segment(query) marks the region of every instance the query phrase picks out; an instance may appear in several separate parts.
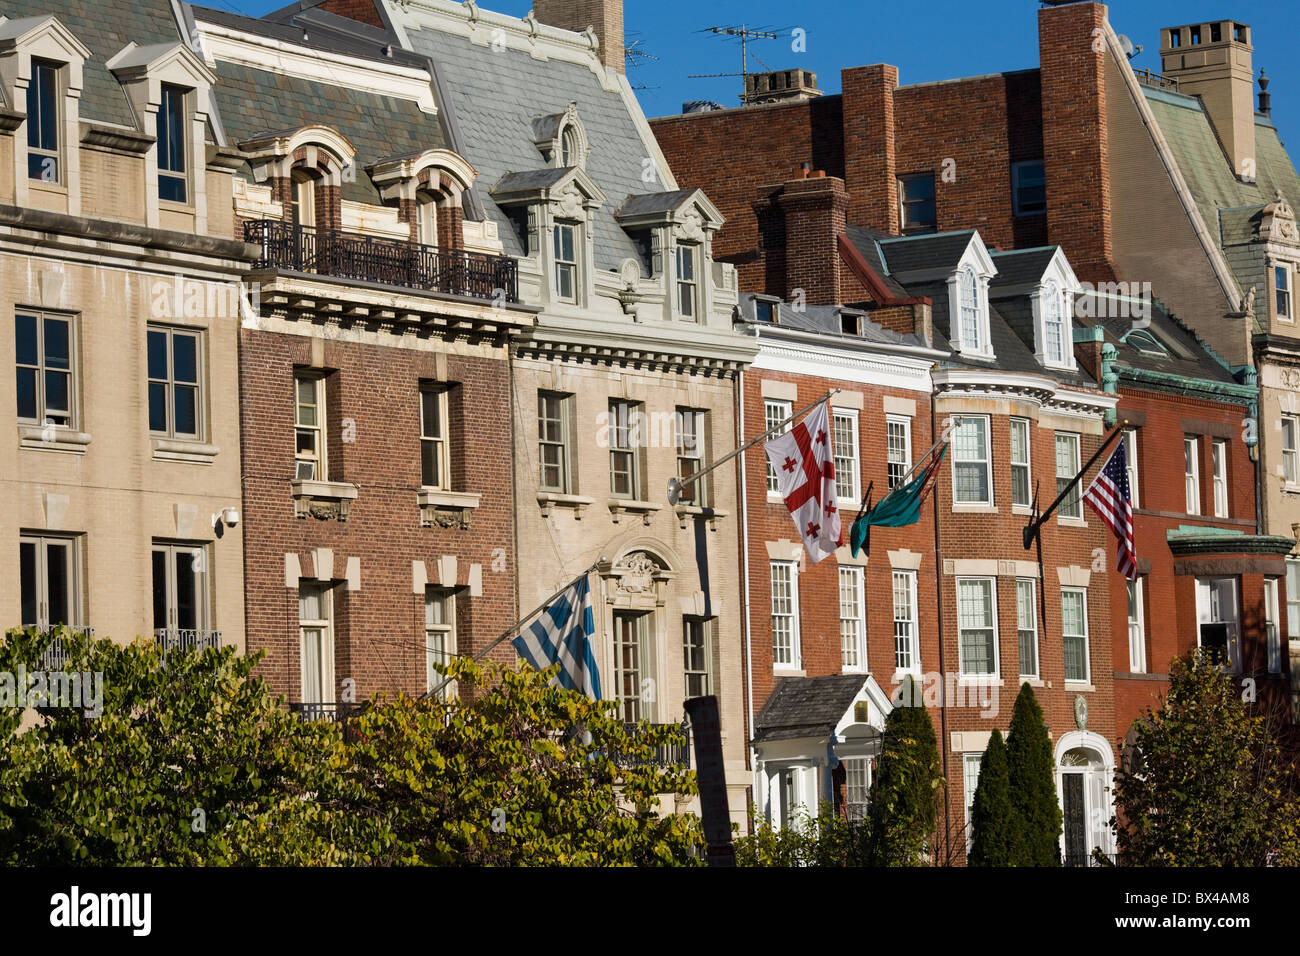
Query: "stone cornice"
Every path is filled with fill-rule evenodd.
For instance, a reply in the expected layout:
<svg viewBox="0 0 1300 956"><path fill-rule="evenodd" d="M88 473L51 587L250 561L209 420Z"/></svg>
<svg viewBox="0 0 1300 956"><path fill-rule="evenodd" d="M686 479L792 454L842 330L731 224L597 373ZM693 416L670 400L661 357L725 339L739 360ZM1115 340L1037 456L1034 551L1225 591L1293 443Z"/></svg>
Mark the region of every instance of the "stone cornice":
<svg viewBox="0 0 1300 956"><path fill-rule="evenodd" d="M1232 383L1215 382L1205 379L1197 379L1170 373L1160 372L1118 365L1114 366L1121 383L1129 383L1141 388L1224 403L1239 404L1255 401L1259 393L1258 387Z"/></svg>
<svg viewBox="0 0 1300 956"><path fill-rule="evenodd" d="M1234 534L1208 528L1203 531L1181 531L1170 529L1166 534L1168 546L1175 557L1221 554L1288 555L1295 546L1295 539L1272 535Z"/></svg>

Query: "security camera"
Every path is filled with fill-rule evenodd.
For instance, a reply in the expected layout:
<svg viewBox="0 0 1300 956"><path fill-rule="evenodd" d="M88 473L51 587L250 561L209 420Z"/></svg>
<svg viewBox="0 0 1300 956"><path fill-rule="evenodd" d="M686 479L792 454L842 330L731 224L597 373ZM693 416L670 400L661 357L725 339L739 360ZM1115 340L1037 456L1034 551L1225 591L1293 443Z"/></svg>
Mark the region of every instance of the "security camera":
<svg viewBox="0 0 1300 956"><path fill-rule="evenodd" d="M238 510L233 507L227 507L221 510L222 518L226 525L233 528L238 525L240 518Z"/></svg>

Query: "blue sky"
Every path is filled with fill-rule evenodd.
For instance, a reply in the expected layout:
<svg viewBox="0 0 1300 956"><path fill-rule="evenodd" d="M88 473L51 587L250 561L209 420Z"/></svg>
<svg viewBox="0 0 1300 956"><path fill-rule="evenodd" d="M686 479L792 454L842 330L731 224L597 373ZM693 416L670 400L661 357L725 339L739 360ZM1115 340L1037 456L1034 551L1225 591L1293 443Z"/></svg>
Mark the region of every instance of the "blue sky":
<svg viewBox="0 0 1300 956"><path fill-rule="evenodd" d="M750 49L761 61L750 69L803 67L817 73L821 90L838 93L840 69L882 61L898 66L902 84L1037 67L1037 0L931 0L921 3L898 0L827 0L798 4L781 0L624 0L627 41L655 56L628 72L648 116L678 114L684 101L702 98L737 106L740 78L692 79L689 74L739 73L739 42L699 31L711 26L742 24L784 34L780 40L753 40ZM1110 4L1111 26L1145 49L1133 59L1135 67L1159 70L1159 28L1235 17L1252 25L1255 73L1263 66L1271 81L1274 120L1289 147L1300 141L1300 63L1295 62L1295 44L1300 32L1300 5L1294 0L1145 0ZM284 0L207 0L207 4L259 15L283 5ZM480 6L521 17L532 7L531 0L481 0ZM806 31L806 52L793 52L790 32L796 28Z"/></svg>

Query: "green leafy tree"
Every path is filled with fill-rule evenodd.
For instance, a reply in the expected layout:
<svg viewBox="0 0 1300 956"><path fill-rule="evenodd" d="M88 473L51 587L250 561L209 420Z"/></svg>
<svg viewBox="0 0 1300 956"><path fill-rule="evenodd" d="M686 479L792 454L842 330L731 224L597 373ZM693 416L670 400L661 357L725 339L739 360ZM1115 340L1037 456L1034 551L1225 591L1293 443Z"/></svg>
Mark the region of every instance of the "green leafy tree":
<svg viewBox="0 0 1300 956"><path fill-rule="evenodd" d="M323 795L339 805L347 756L338 728L323 724L306 724L281 708L262 680L250 676L257 659L237 656L233 647L163 655L153 642L124 646L58 629L69 658L58 670L102 674L100 716L87 716L84 707L40 707L34 726L21 729L22 707L0 707L0 861L8 865L213 865L270 863L308 865L356 862L343 847L363 845L359 820L320 804ZM33 629L9 631L0 649L0 671L47 670L41 656L52 640Z"/></svg>
<svg viewBox="0 0 1300 956"><path fill-rule="evenodd" d="M1020 862L1019 854L1022 843L1020 817L1012 806L1007 750L1000 730L995 729L981 760L979 778L972 806L972 842L967 863L972 866L1014 866Z"/></svg>
<svg viewBox="0 0 1300 956"><path fill-rule="evenodd" d="M1036 866L1061 866L1059 840L1062 830L1062 813L1058 803L1054 779L1054 765L1051 742L1041 710L1030 684L1024 683L1015 701L1007 745L1007 759L1012 807L1016 814L1021 846L1017 865Z"/></svg>
<svg viewBox="0 0 1300 956"><path fill-rule="evenodd" d="M1249 713L1236 682L1211 660L1199 655L1173 663L1169 690L1155 711L1149 710L1137 724L1135 745L1124 749L1115 784L1116 817L1111 821L1122 863L1137 866L1223 866L1300 865L1300 802L1295 791L1295 775L1265 717Z"/></svg>
<svg viewBox="0 0 1300 956"><path fill-rule="evenodd" d="M882 747L868 811L869 857L872 866L914 866L929 862L933 858L937 811L944 781L933 724L925 708L920 705L921 695L910 676L903 690L902 701L888 714L883 734Z"/></svg>
<svg viewBox="0 0 1300 956"><path fill-rule="evenodd" d="M679 766L660 766L655 752L686 740L677 728L643 725L631 733L609 703L549 684L553 672L481 666L460 658L445 669L472 701L455 700L448 703L403 697L373 707L356 721L350 780L367 796L359 812L396 837L376 863L452 865L690 865L699 863L704 838L697 818L660 805L663 795L691 796L698 793L694 773Z"/></svg>
<svg viewBox="0 0 1300 956"><path fill-rule="evenodd" d="M752 835L735 840L737 866L756 867L789 867L802 866L835 867L863 866L867 861L869 824L865 821L850 821L836 811L829 802L823 802L815 819L806 811L799 812L791 825L779 828L773 827L766 820L755 823L751 812Z"/></svg>

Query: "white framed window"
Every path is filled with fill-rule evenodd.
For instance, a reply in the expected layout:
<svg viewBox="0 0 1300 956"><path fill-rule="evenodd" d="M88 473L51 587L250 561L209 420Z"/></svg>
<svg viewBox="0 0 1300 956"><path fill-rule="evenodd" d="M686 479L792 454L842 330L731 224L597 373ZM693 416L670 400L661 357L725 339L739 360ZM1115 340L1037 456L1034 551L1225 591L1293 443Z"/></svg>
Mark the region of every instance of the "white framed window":
<svg viewBox="0 0 1300 956"><path fill-rule="evenodd" d="M888 415L886 419L887 431L887 455L888 485L890 490L897 488L912 466L911 421L910 417Z"/></svg>
<svg viewBox="0 0 1300 956"><path fill-rule="evenodd" d="M937 228L934 174L930 173L904 175L898 178L899 201L901 230L904 235L932 232Z"/></svg>
<svg viewBox="0 0 1300 956"><path fill-rule="evenodd" d="M1040 297L1040 307L1042 315L1044 340L1043 351L1046 364L1057 366L1065 366L1070 364L1070 325L1065 309L1065 297L1058 283L1050 279L1043 285Z"/></svg>
<svg viewBox="0 0 1300 956"><path fill-rule="evenodd" d="M872 781L871 774L871 757L845 757L840 759L845 768L845 814L850 822L859 823L866 819Z"/></svg>
<svg viewBox="0 0 1300 956"><path fill-rule="evenodd" d="M1090 660L1088 639L1087 606L1086 590L1081 588L1063 588L1061 596L1062 604L1062 630L1064 645L1065 681L1088 683L1090 679Z"/></svg>
<svg viewBox="0 0 1300 956"><path fill-rule="evenodd" d="M450 489L450 457L448 388L430 383L423 383L420 390L421 408L421 461L422 483L424 487L446 490Z"/></svg>
<svg viewBox="0 0 1300 956"><path fill-rule="evenodd" d="M921 669L917 615L917 572L909 570L893 570L892 580L895 664L898 671L920 675Z"/></svg>
<svg viewBox="0 0 1300 956"><path fill-rule="evenodd" d="M1274 265L1275 305L1277 318L1286 321L1293 321L1291 279L1292 271L1290 266L1286 264Z"/></svg>
<svg viewBox="0 0 1300 956"><path fill-rule="evenodd" d="M198 440L202 433L202 415L203 407L201 381L202 360L200 332L150 325L147 329L147 361L149 428L151 433L175 438Z"/></svg>
<svg viewBox="0 0 1300 956"><path fill-rule="evenodd" d="M1144 578L1140 578L1126 581L1127 599L1127 617L1129 652L1129 669L1131 673L1146 673L1147 667L1144 616Z"/></svg>
<svg viewBox="0 0 1300 956"><path fill-rule="evenodd" d="M842 671L867 671L867 662L865 642L866 625L865 618L866 612L863 568L842 566L838 570L839 598L839 611L842 663Z"/></svg>
<svg viewBox="0 0 1300 956"><path fill-rule="evenodd" d="M152 547L152 585L153 625L155 633L162 631L195 633L207 629L209 612L208 548L200 543L171 543L154 540Z"/></svg>
<svg viewBox="0 0 1300 956"><path fill-rule="evenodd" d="M60 79L65 65L33 57L31 61L31 74L26 93L26 103L28 158L28 178L42 182L57 183L62 182L61 132L63 121L63 83Z"/></svg>
<svg viewBox="0 0 1300 956"><path fill-rule="evenodd" d="M983 753L963 753L963 773L965 816L966 848L969 854L973 838L972 817L973 803L977 789Z"/></svg>
<svg viewBox="0 0 1300 956"><path fill-rule="evenodd" d="M555 287L556 296L560 301L576 303L578 282L577 247L577 225L573 223L558 222L553 225L553 244Z"/></svg>
<svg viewBox="0 0 1300 956"><path fill-rule="evenodd" d="M1055 432L1055 451L1057 486L1058 495L1066 488L1079 472L1080 462L1080 437L1078 433L1062 432ZM1070 492L1061 502L1058 508L1059 519L1083 520L1081 481L1076 483Z"/></svg>
<svg viewBox="0 0 1300 956"><path fill-rule="evenodd" d="M416 231L418 240L422 245L437 246L438 242L438 208L437 201L433 194L425 190L418 190L416 197Z"/></svg>
<svg viewBox="0 0 1300 956"><path fill-rule="evenodd" d="M1204 578L1197 577L1196 582L1197 617L1198 623L1198 647L1214 654L1221 667L1232 673L1240 673L1242 668L1240 637L1240 583L1238 577Z"/></svg>
<svg viewBox="0 0 1300 956"><path fill-rule="evenodd" d="M290 217L293 224L301 227L314 228L316 219L315 177L305 170L298 168L291 172L291 200ZM420 208L424 208L423 203Z"/></svg>
<svg viewBox="0 0 1300 956"><path fill-rule="evenodd" d="M1012 163L1013 211L1014 216L1043 215L1046 211L1045 165L1042 159Z"/></svg>
<svg viewBox="0 0 1300 956"><path fill-rule="evenodd" d="M294 379L295 403L295 478L302 480L327 480L325 397L325 379L319 375L295 374Z"/></svg>
<svg viewBox="0 0 1300 956"><path fill-rule="evenodd" d="M707 696L713 692L712 667L713 654L712 649L712 620L705 618L688 616L683 619L683 647L685 686L685 694L687 698Z"/></svg>
<svg viewBox="0 0 1300 956"><path fill-rule="evenodd" d="M960 272L958 283L959 297L959 336L962 351L986 352L983 330L984 324L980 299L979 281L973 268L968 266Z"/></svg>
<svg viewBox="0 0 1300 956"><path fill-rule="evenodd" d="M858 416L857 410L832 408L832 440L837 498L857 504L860 494Z"/></svg>
<svg viewBox="0 0 1300 956"><path fill-rule="evenodd" d="M334 637L332 625L332 589L326 584L315 581L302 580L299 587L301 675L301 702L312 704L333 704L335 700L334 659Z"/></svg>
<svg viewBox="0 0 1300 956"><path fill-rule="evenodd" d="M540 482L540 489L565 494L572 493L571 453L572 403L573 396L549 391L538 391L538 415Z"/></svg>
<svg viewBox="0 0 1300 956"><path fill-rule="evenodd" d="M560 134L560 166L565 168L580 165L580 144L578 132L573 123L566 123Z"/></svg>
<svg viewBox="0 0 1300 956"><path fill-rule="evenodd" d="M1016 506L1028 507L1032 504L1031 479L1030 424L1028 419L1014 417L1009 420L1010 436L1010 455L1012 504Z"/></svg>
<svg viewBox="0 0 1300 956"><path fill-rule="evenodd" d="M703 469L706 452L705 447L707 431L707 412L703 410L680 407L675 410L677 476L682 479L696 474ZM707 479L699 479L681 487L680 503L697 506L705 506L708 500Z"/></svg>
<svg viewBox="0 0 1300 956"><path fill-rule="evenodd" d="M641 418L641 404L622 400L611 400L609 406L610 491L612 496L618 498L637 499L640 491L639 436L639 425Z"/></svg>
<svg viewBox="0 0 1300 956"><path fill-rule="evenodd" d="M190 91L170 84L161 84L161 101L157 115L157 147L158 193L160 200L184 204L189 201L187 155L186 142L188 127L186 102Z"/></svg>
<svg viewBox="0 0 1300 956"><path fill-rule="evenodd" d="M15 315L15 337L17 416L19 421L42 425L46 423L65 428L76 428L76 405L77 367L73 317L24 309Z"/></svg>
<svg viewBox="0 0 1300 956"><path fill-rule="evenodd" d="M1282 468L1284 481L1287 486L1295 486L1300 485L1300 429L1300 417L1289 415L1281 415L1281 430Z"/></svg>
<svg viewBox="0 0 1300 956"><path fill-rule="evenodd" d="M1214 508L1214 517L1228 517L1229 510L1227 462L1228 452L1228 442L1219 438L1212 441L1212 463L1213 473L1212 484Z"/></svg>
<svg viewBox="0 0 1300 956"><path fill-rule="evenodd" d="M1187 515L1200 515L1200 497L1199 474L1200 444L1198 437L1185 436L1184 441L1185 465L1185 501Z"/></svg>
<svg viewBox="0 0 1300 956"><path fill-rule="evenodd" d="M974 416L954 416L953 448L953 469L954 501L959 504L993 504L989 416L978 415Z"/></svg>
<svg viewBox="0 0 1300 956"><path fill-rule="evenodd" d="M1129 485L1131 505L1136 509L1139 505L1139 461L1138 456L1139 446L1138 431L1134 429L1126 429L1120 439L1126 443L1126 466Z"/></svg>
<svg viewBox="0 0 1300 956"><path fill-rule="evenodd" d="M40 534L22 534L19 539L20 559L19 572L20 622L23 627L34 626L44 631L59 624L81 626L81 569L79 539L75 537Z"/></svg>
<svg viewBox="0 0 1300 956"><path fill-rule="evenodd" d="M774 666L799 669L801 661L800 636L799 631L797 565L795 561L770 561L770 574L771 618Z"/></svg>
<svg viewBox="0 0 1300 956"><path fill-rule="evenodd" d="M676 275L678 312L685 319L697 319L699 311L699 291L697 274L698 270L698 245L693 243L687 244L679 243L676 247Z"/></svg>
<svg viewBox="0 0 1300 956"><path fill-rule="evenodd" d="M1300 558L1287 558L1285 563L1286 569L1287 636L1289 641L1300 641Z"/></svg>
<svg viewBox="0 0 1300 956"><path fill-rule="evenodd" d="M1274 577L1265 578L1265 622L1267 665L1269 674L1280 674L1282 670L1282 650L1278 611L1278 579Z"/></svg>
<svg viewBox="0 0 1300 956"><path fill-rule="evenodd" d="M634 723L642 720L655 721L657 695L647 692L651 686L645 683L654 673L650 635L651 613L616 611L614 615L614 658L615 696L625 723Z"/></svg>
<svg viewBox="0 0 1300 956"><path fill-rule="evenodd" d="M1016 583L1016 599L1019 658L1019 673L1021 677L1034 678L1039 677L1039 667L1037 637L1037 630L1036 581L1031 578L1017 578Z"/></svg>
<svg viewBox="0 0 1300 956"><path fill-rule="evenodd" d="M792 414L793 408L792 402L784 400L764 399L765 417L765 430L771 430L783 422L788 422ZM779 494L779 484L778 477L770 462L766 462L768 494ZM778 434L788 432L790 427L788 423Z"/></svg>
<svg viewBox="0 0 1300 956"><path fill-rule="evenodd" d="M963 676L995 675L999 672L998 659L999 655L996 598L996 579L990 577L972 578L960 577L956 579L959 642L960 671Z"/></svg>
<svg viewBox="0 0 1300 956"><path fill-rule="evenodd" d="M444 681L446 675L438 672L434 665L447 665L457 652L456 633L455 592L451 589L426 586L425 602L426 691L430 692ZM447 699L454 694L454 682L449 682L438 691L438 699Z"/></svg>

